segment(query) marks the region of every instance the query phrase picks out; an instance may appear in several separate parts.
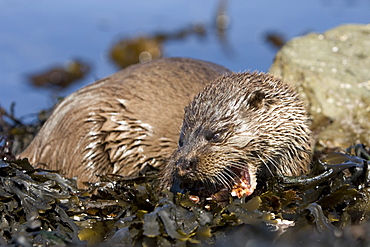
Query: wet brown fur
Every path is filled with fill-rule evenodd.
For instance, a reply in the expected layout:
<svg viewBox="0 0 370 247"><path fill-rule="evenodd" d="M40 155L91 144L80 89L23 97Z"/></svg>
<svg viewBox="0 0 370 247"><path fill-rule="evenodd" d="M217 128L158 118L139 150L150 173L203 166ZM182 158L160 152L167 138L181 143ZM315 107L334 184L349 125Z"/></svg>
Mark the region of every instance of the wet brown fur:
<svg viewBox="0 0 370 247"><path fill-rule="evenodd" d="M304 174L308 171L310 162L311 150L310 132L308 128L308 120L303 104L294 90L280 80L264 73L250 73L246 72L222 76L206 87L186 108L180 136L179 147L172 155L163 172L162 187L169 188L174 185L179 187L173 191L189 192L209 196L218 191L226 188L230 191L233 185L239 182L240 175L238 171L244 170L248 172L252 182L256 181L257 171L264 176L278 174L293 176Z"/></svg>
<svg viewBox="0 0 370 247"><path fill-rule="evenodd" d="M17 157L28 157L32 164L43 163L47 169L58 169L68 177L77 177L81 186L81 181L96 181L96 174L108 174L131 175L136 173L148 163L159 168L176 148L179 130L183 116L183 109L204 86L214 79L230 71L223 67L210 63L193 59L179 58L164 58L145 64L132 66L83 88L65 98L55 109L51 116L25 151Z"/></svg>

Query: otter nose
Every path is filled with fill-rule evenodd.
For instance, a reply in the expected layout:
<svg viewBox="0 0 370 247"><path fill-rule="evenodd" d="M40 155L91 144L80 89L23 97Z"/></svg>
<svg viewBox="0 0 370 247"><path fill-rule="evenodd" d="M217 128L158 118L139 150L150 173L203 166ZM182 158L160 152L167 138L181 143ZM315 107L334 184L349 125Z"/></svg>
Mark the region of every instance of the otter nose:
<svg viewBox="0 0 370 247"><path fill-rule="evenodd" d="M178 169L178 175L183 176L188 175L186 174L191 174L195 171L197 163L198 163L198 159L196 158L192 158L188 159L184 158L180 158L176 163L176 165Z"/></svg>

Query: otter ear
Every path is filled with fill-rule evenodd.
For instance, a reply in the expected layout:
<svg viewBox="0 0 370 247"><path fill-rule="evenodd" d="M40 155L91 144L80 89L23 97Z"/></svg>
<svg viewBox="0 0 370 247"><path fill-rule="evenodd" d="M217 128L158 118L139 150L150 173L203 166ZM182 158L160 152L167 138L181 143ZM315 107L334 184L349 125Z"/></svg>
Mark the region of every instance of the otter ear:
<svg viewBox="0 0 370 247"><path fill-rule="evenodd" d="M266 95L262 90L257 90L253 92L248 96L248 104L253 108L259 109L259 108L263 107Z"/></svg>

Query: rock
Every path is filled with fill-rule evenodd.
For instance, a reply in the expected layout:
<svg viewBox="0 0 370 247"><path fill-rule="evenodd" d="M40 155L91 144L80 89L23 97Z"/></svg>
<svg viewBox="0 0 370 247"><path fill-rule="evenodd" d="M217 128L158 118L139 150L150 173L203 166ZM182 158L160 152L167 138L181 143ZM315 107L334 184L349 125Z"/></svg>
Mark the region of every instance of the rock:
<svg viewBox="0 0 370 247"><path fill-rule="evenodd" d="M312 118L312 127L318 144L322 147L335 148L335 147L344 148L356 143L370 144L370 56L370 25L343 25L328 31L322 34L312 33L292 40L285 45L277 54L274 62L270 69L270 73L281 77L287 82L296 87L306 104L308 111Z"/></svg>

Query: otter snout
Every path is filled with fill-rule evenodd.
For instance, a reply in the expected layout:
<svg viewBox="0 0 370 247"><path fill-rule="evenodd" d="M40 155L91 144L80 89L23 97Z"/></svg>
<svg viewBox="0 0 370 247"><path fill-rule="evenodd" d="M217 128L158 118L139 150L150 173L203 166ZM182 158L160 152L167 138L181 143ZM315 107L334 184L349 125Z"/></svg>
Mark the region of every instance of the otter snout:
<svg viewBox="0 0 370 247"><path fill-rule="evenodd" d="M170 189L171 192L175 194L178 193L185 193L191 190L190 188L191 188L193 183L196 179L196 173L197 165L199 162L198 158L194 157L187 157L181 156L177 158L173 157L172 161L175 166L175 175L173 178L172 185ZM177 151L176 155L180 154Z"/></svg>
<svg viewBox="0 0 370 247"><path fill-rule="evenodd" d="M199 161L198 158L194 157L189 158L181 157L175 162L176 166L177 174L182 177L188 177L190 178L195 177L195 173L197 165Z"/></svg>

